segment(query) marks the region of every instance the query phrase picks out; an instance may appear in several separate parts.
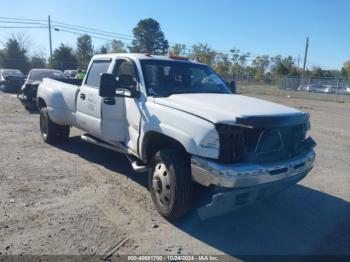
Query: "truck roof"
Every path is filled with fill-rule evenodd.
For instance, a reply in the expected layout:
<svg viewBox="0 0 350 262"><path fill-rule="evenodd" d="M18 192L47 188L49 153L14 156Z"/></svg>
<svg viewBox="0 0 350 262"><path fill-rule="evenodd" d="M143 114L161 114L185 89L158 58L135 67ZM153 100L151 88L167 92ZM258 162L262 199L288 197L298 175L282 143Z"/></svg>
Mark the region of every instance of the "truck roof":
<svg viewBox="0 0 350 262"><path fill-rule="evenodd" d="M101 54L93 56L92 60L93 59L104 58L108 58L115 59L118 57L127 57L136 60L156 60L175 61L180 61L200 64L199 62L192 60L187 60L175 59L168 56L160 55L152 55L137 53L109 53L107 54Z"/></svg>

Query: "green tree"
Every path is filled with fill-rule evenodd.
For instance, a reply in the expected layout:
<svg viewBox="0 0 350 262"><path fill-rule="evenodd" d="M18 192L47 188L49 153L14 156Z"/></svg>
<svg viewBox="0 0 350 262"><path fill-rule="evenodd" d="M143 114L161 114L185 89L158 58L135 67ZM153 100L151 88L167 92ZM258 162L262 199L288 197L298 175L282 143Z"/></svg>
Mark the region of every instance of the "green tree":
<svg viewBox="0 0 350 262"><path fill-rule="evenodd" d="M25 73L29 72L30 64L27 55L27 51L23 45L14 37L8 39L4 46L4 48L1 53L2 61L2 66L5 68L18 69Z"/></svg>
<svg viewBox="0 0 350 262"><path fill-rule="evenodd" d="M5 54L4 56L4 51L2 50L0 50L0 67L3 68L4 66L4 58Z"/></svg>
<svg viewBox="0 0 350 262"><path fill-rule="evenodd" d="M345 68L346 67L342 67L342 69L340 71L340 76L343 77L348 77L350 75Z"/></svg>
<svg viewBox="0 0 350 262"><path fill-rule="evenodd" d="M46 59L42 56L38 54L36 54L31 57L31 61L30 62L31 68L46 68L47 64L46 66Z"/></svg>
<svg viewBox="0 0 350 262"><path fill-rule="evenodd" d="M322 77L324 76L323 71L320 67L313 67L311 72L311 76L314 77Z"/></svg>
<svg viewBox="0 0 350 262"><path fill-rule="evenodd" d="M87 34L86 34L77 38L77 50L76 54L80 65L82 68L87 68L88 65L94 53L94 48L93 48L91 36Z"/></svg>
<svg viewBox="0 0 350 262"><path fill-rule="evenodd" d="M208 44L199 43L192 46L192 52L191 57L196 60L197 60L202 63L206 64L213 67L217 53L211 49L208 45Z"/></svg>
<svg viewBox="0 0 350 262"><path fill-rule="evenodd" d="M242 52L238 49L234 48L230 50L231 55L232 67L231 69L232 73L235 77L244 73L245 72L245 68L247 64L247 60L249 56L250 58L250 54L249 52L245 53L240 53Z"/></svg>
<svg viewBox="0 0 350 262"><path fill-rule="evenodd" d="M72 69L76 69L78 66L78 61L76 57L73 53L71 48L62 44L58 47L58 48L54 50L53 55L51 61L51 66L56 69L61 70Z"/></svg>
<svg viewBox="0 0 350 262"><path fill-rule="evenodd" d="M215 67L214 65L214 69L222 78L227 79L231 78L231 63L227 55L220 53L218 54L217 55L217 61Z"/></svg>
<svg viewBox="0 0 350 262"><path fill-rule="evenodd" d="M129 48L131 52L145 53L158 54L165 54L169 46L168 42L165 37L163 31L162 31L159 23L155 20L151 18L147 18L149 19L140 20L137 25L133 30L134 39L131 46Z"/></svg>
<svg viewBox="0 0 350 262"><path fill-rule="evenodd" d="M288 67L287 67L282 63L278 63L274 69L274 73L278 76L284 76L289 74L289 70Z"/></svg>
<svg viewBox="0 0 350 262"><path fill-rule="evenodd" d="M268 68L270 64L270 60L268 55L264 55L260 56L257 56L252 62L252 66L254 66L257 70L255 75L255 79L257 80L261 80L265 74L265 73Z"/></svg>
<svg viewBox="0 0 350 262"><path fill-rule="evenodd" d="M303 75L302 74L301 70L298 68L294 66L293 66L291 70L289 71L288 76L294 77L299 76Z"/></svg>
<svg viewBox="0 0 350 262"><path fill-rule="evenodd" d="M343 67L345 71L346 71L348 76L350 76L350 60L345 62Z"/></svg>
<svg viewBox="0 0 350 262"><path fill-rule="evenodd" d="M234 48L230 50L231 54L231 59L233 64L239 64L240 54L240 50L235 48Z"/></svg>
<svg viewBox="0 0 350 262"><path fill-rule="evenodd" d="M245 69L245 74L249 76L254 76L256 75L258 70L257 69L256 67L252 66L247 66Z"/></svg>
<svg viewBox="0 0 350 262"><path fill-rule="evenodd" d="M235 78L245 73L246 72L246 68L244 68L240 65L237 63L236 63L232 65L231 68L231 72L234 78Z"/></svg>
<svg viewBox="0 0 350 262"><path fill-rule="evenodd" d="M182 44L175 44L171 47L170 52L173 55L175 55L179 56L186 55L186 45Z"/></svg>
<svg viewBox="0 0 350 262"><path fill-rule="evenodd" d="M125 53L128 51L125 48L125 46L123 42L122 41L113 39L111 43L109 44L108 48L108 52L115 53Z"/></svg>
<svg viewBox="0 0 350 262"><path fill-rule="evenodd" d="M245 67L247 62L247 58L250 57L250 53L248 52L246 53L240 54L239 59L238 57L238 61L241 67L243 68Z"/></svg>
<svg viewBox="0 0 350 262"><path fill-rule="evenodd" d="M95 52L98 54L107 54L108 52L108 50L106 46L102 45L99 50L100 51Z"/></svg>

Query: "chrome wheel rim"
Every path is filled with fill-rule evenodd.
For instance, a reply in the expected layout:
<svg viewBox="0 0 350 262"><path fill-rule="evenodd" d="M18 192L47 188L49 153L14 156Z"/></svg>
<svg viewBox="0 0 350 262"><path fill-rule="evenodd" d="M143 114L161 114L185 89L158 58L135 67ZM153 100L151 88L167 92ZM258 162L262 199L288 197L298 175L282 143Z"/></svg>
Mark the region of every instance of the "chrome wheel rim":
<svg viewBox="0 0 350 262"><path fill-rule="evenodd" d="M160 205L164 207L168 207L170 206L172 194L171 195L172 186L169 172L164 163L157 163L155 167L153 174L152 184L152 188L155 194L157 201Z"/></svg>

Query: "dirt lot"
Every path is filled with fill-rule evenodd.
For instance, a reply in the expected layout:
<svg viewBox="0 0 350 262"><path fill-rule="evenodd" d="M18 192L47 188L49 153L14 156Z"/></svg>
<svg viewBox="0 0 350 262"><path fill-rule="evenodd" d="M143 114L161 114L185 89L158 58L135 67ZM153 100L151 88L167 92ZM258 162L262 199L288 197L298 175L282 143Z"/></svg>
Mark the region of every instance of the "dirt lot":
<svg viewBox="0 0 350 262"><path fill-rule="evenodd" d="M146 185L147 179L145 175L135 174L124 156L89 144L80 140L78 130L72 130L70 141L54 147L46 144L41 140L38 123L38 115L26 112L13 95L0 93L0 254L98 254L126 236L129 240L118 250L118 254L229 254L242 260L249 254L350 254L350 104L264 96L259 97L296 107L311 113L312 125L312 135L318 143L317 151L318 155L315 168L299 185L293 187L272 199L205 221L199 220L195 209L185 218L171 224L160 217L153 207Z"/></svg>

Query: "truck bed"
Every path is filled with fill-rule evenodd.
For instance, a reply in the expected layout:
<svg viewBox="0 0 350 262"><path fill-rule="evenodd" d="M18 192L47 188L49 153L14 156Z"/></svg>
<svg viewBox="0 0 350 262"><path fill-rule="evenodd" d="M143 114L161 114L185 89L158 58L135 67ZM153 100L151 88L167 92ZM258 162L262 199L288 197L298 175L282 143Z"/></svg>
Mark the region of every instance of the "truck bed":
<svg viewBox="0 0 350 262"><path fill-rule="evenodd" d="M56 79L44 78L38 89L38 99L43 98L46 103L50 116L57 124L66 125L75 125L76 123L75 112L76 114L76 98L78 90L83 80L75 79L65 79L67 78Z"/></svg>

